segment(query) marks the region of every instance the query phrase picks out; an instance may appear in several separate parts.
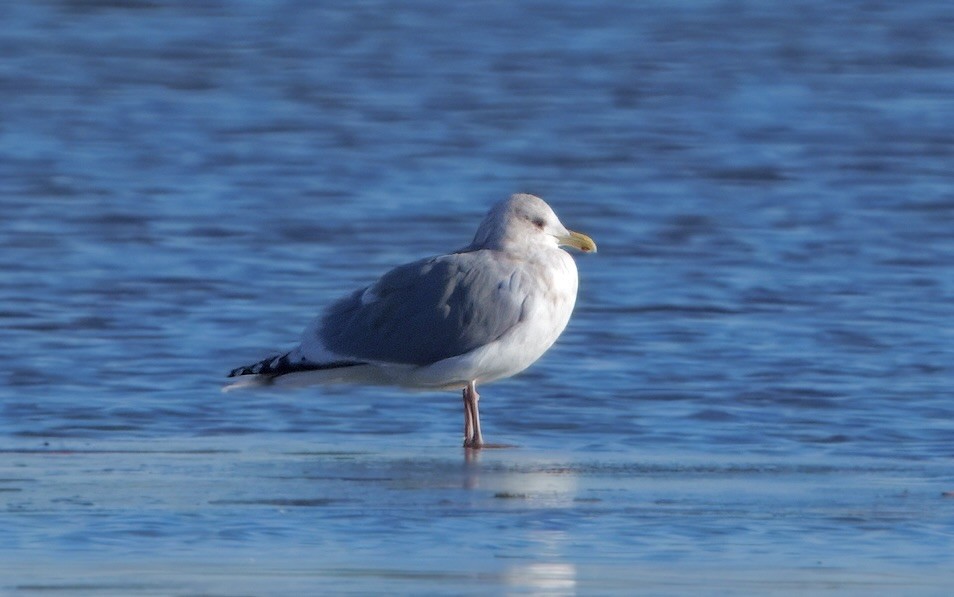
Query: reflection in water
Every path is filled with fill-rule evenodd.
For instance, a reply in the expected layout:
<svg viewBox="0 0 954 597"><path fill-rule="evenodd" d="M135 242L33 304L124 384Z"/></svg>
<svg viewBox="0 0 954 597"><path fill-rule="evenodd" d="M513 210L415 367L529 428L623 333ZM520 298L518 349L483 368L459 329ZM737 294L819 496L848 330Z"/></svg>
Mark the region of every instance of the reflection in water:
<svg viewBox="0 0 954 597"><path fill-rule="evenodd" d="M462 488L468 489L479 489L492 490L496 498L520 500L522 504L532 507L569 507L574 505L579 493L579 470L560 464L549 464L536 459L531 466L514 465L510 468L502 470L493 463L498 459L492 457L490 463L481 463L482 450L464 449Z"/></svg>
<svg viewBox="0 0 954 597"><path fill-rule="evenodd" d="M550 469L526 471L518 470L508 471L500 477L495 487L496 496L506 498L519 498L525 505L538 508L573 507L579 491L579 479L576 471L561 467L555 467Z"/></svg>
<svg viewBox="0 0 954 597"><path fill-rule="evenodd" d="M463 470L464 474L463 487L466 489L474 489L478 487L480 468L479 463L481 450L476 450L467 448L463 450L464 452L464 463Z"/></svg>
<svg viewBox="0 0 954 597"><path fill-rule="evenodd" d="M465 450L463 465L463 488L470 490L481 490L504 502L512 502L518 509L545 512L551 509L573 507L580 490L577 470L561 465L548 465L536 458L529 466L515 465L509 457L502 460L511 464L506 468L500 469L499 452L486 454L485 451ZM538 595L571 595L577 593L577 568L570 560L567 531L562 529L528 530L511 529L519 536L516 549L505 554L519 562L506 568L502 576L505 585L521 594Z"/></svg>
<svg viewBox="0 0 954 597"><path fill-rule="evenodd" d="M503 469L488 462L481 463L481 451L465 450L463 487L472 490L478 488L493 495L497 499L512 503L519 509L544 513L552 509L573 508L580 490L578 474L575 469L557 465L549 466L536 459L531 466L518 465ZM577 568L570 560L567 531L563 529L529 530L512 529L519 537L516 550L506 552L518 562L508 567L502 575L504 584L522 594L539 595L571 595L577 592ZM498 460L487 454L486 460Z"/></svg>
<svg viewBox="0 0 954 597"><path fill-rule="evenodd" d="M505 585L518 591L522 594L537 595L576 595L577 581L577 569L573 563L566 561L568 555L566 551L567 535L564 531L541 531L532 533L530 537L534 546L540 552L530 557L537 557L540 561L518 564L506 570L503 576Z"/></svg>
<svg viewBox="0 0 954 597"><path fill-rule="evenodd" d="M477 450L469 448L464 448L464 460L467 465L474 464L478 463L480 459L481 450Z"/></svg>
<svg viewBox="0 0 954 597"><path fill-rule="evenodd" d="M538 595L569 595L576 594L576 568L572 563L562 562L548 562L546 563L533 563L523 566L515 567L505 572L505 582L508 586L520 590L521 594Z"/></svg>

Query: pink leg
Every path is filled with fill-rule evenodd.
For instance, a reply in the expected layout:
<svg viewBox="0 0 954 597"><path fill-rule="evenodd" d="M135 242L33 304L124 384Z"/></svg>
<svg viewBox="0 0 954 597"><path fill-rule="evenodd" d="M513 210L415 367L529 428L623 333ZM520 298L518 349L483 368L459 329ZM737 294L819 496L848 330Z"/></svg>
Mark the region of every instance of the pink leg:
<svg viewBox="0 0 954 597"><path fill-rule="evenodd" d="M479 395L476 390L475 382L471 381L465 389L463 395L465 406L465 435L464 446L469 448L480 449L483 445L483 441L480 426L478 402L479 400Z"/></svg>
<svg viewBox="0 0 954 597"><path fill-rule="evenodd" d="M469 386L463 390L464 420L464 447L468 447L473 433L473 428L472 415L470 407L469 394Z"/></svg>

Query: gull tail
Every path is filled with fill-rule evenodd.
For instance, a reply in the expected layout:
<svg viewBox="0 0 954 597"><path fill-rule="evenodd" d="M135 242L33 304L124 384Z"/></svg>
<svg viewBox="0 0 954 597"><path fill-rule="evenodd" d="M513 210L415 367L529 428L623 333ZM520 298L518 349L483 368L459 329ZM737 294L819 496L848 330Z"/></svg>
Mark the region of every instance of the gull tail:
<svg viewBox="0 0 954 597"><path fill-rule="evenodd" d="M302 373L317 374L308 376L311 380L303 385L320 381L320 372L335 373L337 370L366 365L366 362L342 360L324 363L311 362L303 358L294 358L297 349L282 355L276 355L250 365L235 368L228 374L228 378L238 378L235 382L226 385L222 388L223 392L246 388L276 384L283 377L287 375L289 380L300 378ZM332 381L340 376L330 374L328 381ZM288 385L299 385L292 383Z"/></svg>

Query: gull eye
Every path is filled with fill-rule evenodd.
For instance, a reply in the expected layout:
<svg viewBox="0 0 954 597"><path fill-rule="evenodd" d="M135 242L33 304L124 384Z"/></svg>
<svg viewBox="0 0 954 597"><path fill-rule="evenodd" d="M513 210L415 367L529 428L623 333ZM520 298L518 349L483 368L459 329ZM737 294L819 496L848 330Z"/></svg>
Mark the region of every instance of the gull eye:
<svg viewBox="0 0 954 597"><path fill-rule="evenodd" d="M532 224L541 230L545 228L545 222L543 218L538 217L531 220Z"/></svg>

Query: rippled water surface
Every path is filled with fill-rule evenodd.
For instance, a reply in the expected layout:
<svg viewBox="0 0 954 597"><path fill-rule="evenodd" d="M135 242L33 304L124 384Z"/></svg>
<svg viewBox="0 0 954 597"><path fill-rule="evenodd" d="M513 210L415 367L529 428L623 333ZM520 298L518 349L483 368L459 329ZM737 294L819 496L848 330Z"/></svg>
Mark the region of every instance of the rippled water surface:
<svg viewBox="0 0 954 597"><path fill-rule="evenodd" d="M945 594L954 581L954 174L954 9L947 2L599 2L497 3L125 2L61 1L0 4L0 322L3 362L0 396L0 592L27 595L284 595L296 593L564 594L880 593ZM227 370L289 346L321 306L396 264L466 245L488 206L516 190L543 195L569 227L592 235L601 252L577 256L582 285L574 319L557 345L524 375L481 388L486 439L508 446L467 455L460 447L460 397L368 387L219 394Z"/></svg>

